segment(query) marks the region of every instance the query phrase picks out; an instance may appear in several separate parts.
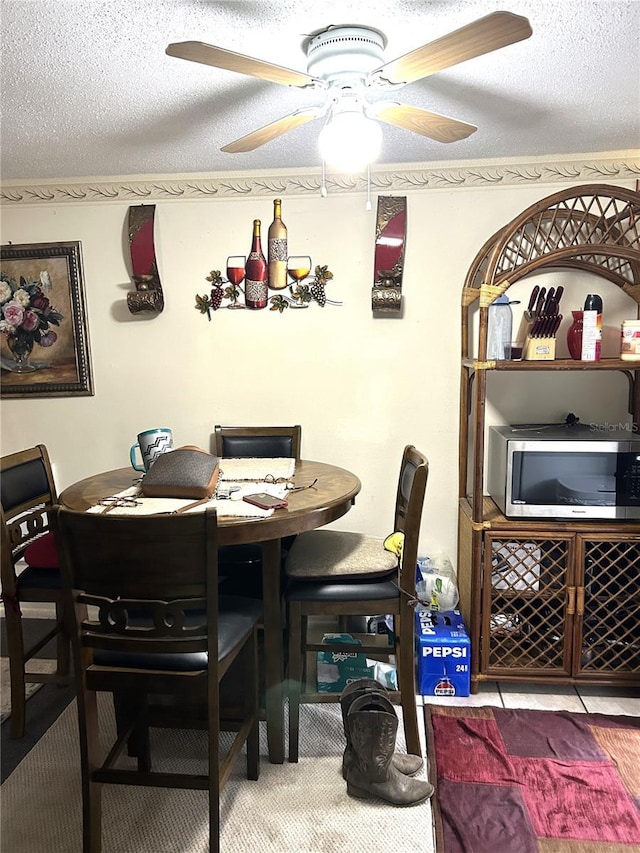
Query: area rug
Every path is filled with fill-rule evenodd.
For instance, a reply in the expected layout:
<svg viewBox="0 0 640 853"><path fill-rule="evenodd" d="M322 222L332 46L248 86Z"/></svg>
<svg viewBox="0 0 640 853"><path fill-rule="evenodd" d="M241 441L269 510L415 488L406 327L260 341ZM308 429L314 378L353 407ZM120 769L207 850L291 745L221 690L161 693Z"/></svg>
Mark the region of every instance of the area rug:
<svg viewBox="0 0 640 853"><path fill-rule="evenodd" d="M2 657L0 660L0 722L4 722L10 715L11 711L9 664L8 658ZM56 660L34 659L29 662L28 667L29 671L36 673L52 673L56 671ZM43 683L26 683L25 690L26 699L28 699L38 690L43 686Z"/></svg>
<svg viewBox="0 0 640 853"><path fill-rule="evenodd" d="M640 852L640 717L492 708L425 706L424 716L431 775L436 788L434 816L437 853L635 853Z"/></svg>
<svg viewBox="0 0 640 853"><path fill-rule="evenodd" d="M267 760L265 730L261 731L261 768L258 782L245 780L246 762L240 758L221 797L221 848L224 853L247 853L256 849L263 853L397 853L433 853L431 802L410 808L395 808L378 800L359 800L348 797L340 771L344 739L339 705L305 705L301 709L300 761L296 764L270 765ZM81 802L76 709L73 702L13 772L0 789L2 809L2 831L0 849L18 853L50 852L77 853L81 848ZM204 853L207 849L206 792L157 789L110 785L103 788L103 853ZM158 768L204 772L205 735L201 732L159 732L152 742ZM101 695L100 714L104 714L112 732L114 727L109 700Z"/></svg>

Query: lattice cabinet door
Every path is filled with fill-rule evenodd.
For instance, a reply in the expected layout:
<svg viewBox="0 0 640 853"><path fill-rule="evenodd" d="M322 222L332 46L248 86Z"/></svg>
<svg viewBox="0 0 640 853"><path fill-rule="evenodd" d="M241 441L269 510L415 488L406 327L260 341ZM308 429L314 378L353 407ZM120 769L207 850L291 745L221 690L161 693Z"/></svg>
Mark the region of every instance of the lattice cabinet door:
<svg viewBox="0 0 640 853"><path fill-rule="evenodd" d="M484 541L482 608L481 664L482 672L498 675L507 672L511 675L555 674L570 675L573 642L574 590L572 572L575 538L571 535L524 534L486 531Z"/></svg>
<svg viewBox="0 0 640 853"><path fill-rule="evenodd" d="M605 674L628 682L635 675L640 685L640 537L620 537L592 534L577 536L577 561L582 570L578 578L576 592L576 630L577 640L575 649L576 675Z"/></svg>

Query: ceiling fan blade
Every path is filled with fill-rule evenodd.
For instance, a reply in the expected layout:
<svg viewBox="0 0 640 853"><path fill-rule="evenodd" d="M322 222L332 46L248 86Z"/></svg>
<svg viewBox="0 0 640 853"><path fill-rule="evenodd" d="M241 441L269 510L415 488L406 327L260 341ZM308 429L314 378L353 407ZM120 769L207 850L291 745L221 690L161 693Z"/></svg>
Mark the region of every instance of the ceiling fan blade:
<svg viewBox="0 0 640 853"><path fill-rule="evenodd" d="M310 108L299 110L275 121L221 148L224 153L241 153L251 151L271 141L279 136L321 116L326 112L326 108Z"/></svg>
<svg viewBox="0 0 640 853"><path fill-rule="evenodd" d="M320 80L305 73L296 71L200 42L191 41L169 44L165 51L168 55L217 67L284 85L300 87L324 85Z"/></svg>
<svg viewBox="0 0 640 853"><path fill-rule="evenodd" d="M465 139L477 130L476 126L439 114L403 104L387 101L370 104L367 112L369 116L392 125L417 133L439 142L449 143Z"/></svg>
<svg viewBox="0 0 640 853"><path fill-rule="evenodd" d="M470 59L477 57L527 38L533 33L528 19L508 12L496 12L469 24L382 66L373 72L369 77L385 79L392 83L409 83Z"/></svg>

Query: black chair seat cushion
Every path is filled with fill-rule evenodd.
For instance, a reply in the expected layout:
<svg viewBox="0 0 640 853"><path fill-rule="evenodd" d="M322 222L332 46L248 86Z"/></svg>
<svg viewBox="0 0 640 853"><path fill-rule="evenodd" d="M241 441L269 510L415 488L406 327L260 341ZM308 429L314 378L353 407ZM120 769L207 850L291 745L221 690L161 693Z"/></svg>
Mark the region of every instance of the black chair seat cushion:
<svg viewBox="0 0 640 853"><path fill-rule="evenodd" d="M290 581L286 591L286 597L288 601L325 601L329 602L344 601L359 601L393 599L399 596L399 591L397 585L397 572L389 574L389 579L366 582L357 581L351 582L330 581L324 582L300 581Z"/></svg>
<svg viewBox="0 0 640 853"><path fill-rule="evenodd" d="M314 530L298 535L286 558L285 566L286 574L291 578L302 580L372 580L384 578L398 567L398 556L384 549L384 540L358 533L329 530Z"/></svg>
<svg viewBox="0 0 640 853"><path fill-rule="evenodd" d="M42 568L29 566L17 576L17 581L18 599L20 596L20 590L32 589L39 588L44 589L59 590L62 584L62 580L60 571L52 568Z"/></svg>
<svg viewBox="0 0 640 853"><path fill-rule="evenodd" d="M53 533L49 531L27 546L24 555L24 559L27 565L41 569L59 569L59 561L57 549Z"/></svg>
<svg viewBox="0 0 640 853"><path fill-rule="evenodd" d="M262 618L262 603L251 598L221 596L219 600L218 641L218 660L223 660L230 652L251 630ZM96 650L94 656L94 665L155 670L196 671L206 669L208 661L207 653L202 652L180 654L154 655ZM185 621L192 624L197 624L202 621L202 611L194 612ZM149 624L149 620L135 619L137 625Z"/></svg>

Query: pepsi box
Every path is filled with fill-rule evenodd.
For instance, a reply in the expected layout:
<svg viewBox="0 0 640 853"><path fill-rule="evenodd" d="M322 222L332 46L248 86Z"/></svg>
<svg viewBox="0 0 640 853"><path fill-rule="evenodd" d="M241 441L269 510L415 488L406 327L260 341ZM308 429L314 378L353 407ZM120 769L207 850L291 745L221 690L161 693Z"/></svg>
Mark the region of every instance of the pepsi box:
<svg viewBox="0 0 640 853"><path fill-rule="evenodd" d="M459 611L438 611L426 610L416 613L417 683L419 693L424 696L470 696L470 639Z"/></svg>

